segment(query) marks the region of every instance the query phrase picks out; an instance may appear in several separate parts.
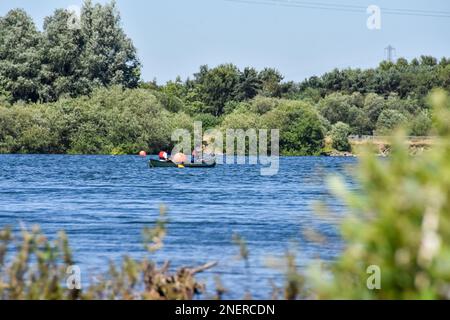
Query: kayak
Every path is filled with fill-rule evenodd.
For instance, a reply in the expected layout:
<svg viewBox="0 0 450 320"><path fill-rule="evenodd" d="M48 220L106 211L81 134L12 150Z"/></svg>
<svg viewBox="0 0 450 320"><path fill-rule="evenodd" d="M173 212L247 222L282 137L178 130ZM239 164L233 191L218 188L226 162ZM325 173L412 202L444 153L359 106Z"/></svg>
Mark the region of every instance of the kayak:
<svg viewBox="0 0 450 320"><path fill-rule="evenodd" d="M169 167L175 168L179 167L179 165L169 160L167 161L151 159L150 158L149 165L152 168L171 168ZM180 165L181 166L187 168L213 168L217 165L216 164L215 162L210 164L206 163L188 163Z"/></svg>

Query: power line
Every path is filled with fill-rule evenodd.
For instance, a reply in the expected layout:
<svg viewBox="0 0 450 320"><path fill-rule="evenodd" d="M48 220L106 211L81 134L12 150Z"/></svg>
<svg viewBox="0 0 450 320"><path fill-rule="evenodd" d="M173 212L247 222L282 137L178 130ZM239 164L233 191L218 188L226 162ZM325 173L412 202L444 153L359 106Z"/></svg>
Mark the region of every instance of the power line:
<svg viewBox="0 0 450 320"><path fill-rule="evenodd" d="M312 2L293 0L265 0L271 2L276 2L293 3L311 5L315 5L327 7L334 7L349 8L362 10L366 10L366 6L357 5L341 4L337 4L326 2ZM417 13L421 14L421 13L441 15L450 15L450 11L438 11L418 9L414 9L384 8L380 8L385 11L394 12L398 12L403 13L401 12Z"/></svg>
<svg viewBox="0 0 450 320"><path fill-rule="evenodd" d="M232 2L250 4L259 4L272 6L293 7L316 9L328 10L341 11L350 12L361 13L361 11L359 10L353 9L339 8L325 7L312 5L302 4L284 1L280 1L260 0L225 0L223 1Z"/></svg>
<svg viewBox="0 0 450 320"><path fill-rule="evenodd" d="M264 0L264 2L278 4L306 6L321 9L331 9L362 10L366 11L367 7L358 5L338 4L329 3L321 2L312 2L292 0ZM450 16L450 12L426 10L410 9L386 8L381 8L384 12L396 13L403 14L401 13L418 14L429 14L443 16ZM256 1L251 1L247 0L247 2L254 2Z"/></svg>
<svg viewBox="0 0 450 320"><path fill-rule="evenodd" d="M355 5L326 3L320 2L314 2L316 3L302 1L288 0L223 0L229 2L242 3L256 5L264 5L288 7L294 7L311 9L324 10L338 11L358 13L365 12L367 7ZM384 14L396 15L415 16L435 17L442 18L450 18L450 12L426 10L408 9L398 9L380 8Z"/></svg>

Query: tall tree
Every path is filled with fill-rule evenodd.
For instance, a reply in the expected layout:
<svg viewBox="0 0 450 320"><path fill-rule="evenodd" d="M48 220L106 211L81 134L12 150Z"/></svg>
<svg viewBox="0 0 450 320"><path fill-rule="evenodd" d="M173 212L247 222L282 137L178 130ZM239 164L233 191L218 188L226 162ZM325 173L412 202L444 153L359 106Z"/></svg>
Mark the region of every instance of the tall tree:
<svg viewBox="0 0 450 320"><path fill-rule="evenodd" d="M262 83L262 95L273 97L281 97L282 92L281 87L281 81L284 79L280 72L274 69L270 68L266 68L259 73L259 78Z"/></svg>
<svg viewBox="0 0 450 320"><path fill-rule="evenodd" d="M239 70L234 64L224 64L209 70L207 66L202 66L199 73L194 74L201 98L207 107L205 111L217 116L223 115L225 104L236 99L236 92L238 91L239 79Z"/></svg>
<svg viewBox="0 0 450 320"><path fill-rule="evenodd" d="M41 38L31 17L24 11L20 9L10 11L5 17L0 18L0 86L3 92L13 100L34 101L38 100L40 86L39 75L41 64L40 53L40 49Z"/></svg>
<svg viewBox="0 0 450 320"><path fill-rule="evenodd" d="M22 10L12 10L4 17L0 18L0 101L8 100L12 102L20 100L35 102L40 101L53 101L62 96L76 96L89 94L93 88L101 86L120 85L127 88L137 88L140 78L140 64L136 54L136 50L131 41L125 34L121 26L120 17L114 2L104 5L97 4L93 5L91 1L87 0L84 4L80 20L79 28L69 22L73 14L65 10L57 9L52 16L46 18L42 34L37 30L31 18Z"/></svg>
<svg viewBox="0 0 450 320"><path fill-rule="evenodd" d="M41 91L41 99L47 101L52 101L57 99L61 96L68 95L73 97L90 92L90 86L87 79L82 74L80 56L82 55L84 47L84 40L80 30L76 28L69 28L68 22L72 14L65 10L58 9L52 16L46 18L44 22L44 27L42 51L43 64L41 74L41 80L43 83L43 88Z"/></svg>
<svg viewBox="0 0 450 320"><path fill-rule="evenodd" d="M137 57L136 50L132 42L125 34L121 26L121 19L116 7L115 1L105 5L95 4L93 6L91 0L87 0L84 4L81 16L81 31L85 43L85 47L81 59L81 64L84 76L98 85L106 86L111 85L122 85L128 88L132 88L137 87L140 79L140 63Z"/></svg>
<svg viewBox="0 0 450 320"><path fill-rule="evenodd" d="M258 72L253 68L247 67L240 73L239 78L239 83L237 87L237 92L236 96L239 101L244 100L250 99L254 98L262 87L262 82L258 76Z"/></svg>

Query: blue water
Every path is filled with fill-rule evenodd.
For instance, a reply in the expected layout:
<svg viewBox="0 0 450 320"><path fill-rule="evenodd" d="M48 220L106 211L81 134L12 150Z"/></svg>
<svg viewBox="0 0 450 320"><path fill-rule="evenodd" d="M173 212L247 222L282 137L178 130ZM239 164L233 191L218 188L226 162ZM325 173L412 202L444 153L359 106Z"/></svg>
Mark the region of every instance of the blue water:
<svg viewBox="0 0 450 320"><path fill-rule="evenodd" d="M282 158L278 175L266 177L260 175L260 167L249 165L220 165L213 169L149 169L145 160L140 157L28 155L0 155L0 228L9 225L17 229L22 224L28 227L39 224L47 235L55 235L60 229L67 232L76 262L81 268L84 282L90 282L92 277L105 271L110 260L119 261L124 254L140 259L148 255L142 246L142 228L152 224L158 216L160 204L165 204L168 209L168 233L163 250L151 256L156 261L171 260L173 269L182 265L195 266L211 261L219 261L217 267L201 275L211 294L214 275L219 275L228 292L224 298L242 298L249 287L254 298L270 298L271 290L270 280L282 285L282 271L267 265L271 258L282 257L289 247L297 251L299 268L304 267L313 259L333 260L339 253L342 246L336 225L345 214L341 203L331 197L327 190L326 179L331 174L344 174L356 164L356 159L319 157ZM250 266L248 270L237 258L239 250L232 242L234 232L246 239L250 253ZM335 223L320 218L310 206L316 201L326 201L332 210L338 212ZM308 241L302 234L301 229L316 229L326 236L328 242L321 244Z"/></svg>

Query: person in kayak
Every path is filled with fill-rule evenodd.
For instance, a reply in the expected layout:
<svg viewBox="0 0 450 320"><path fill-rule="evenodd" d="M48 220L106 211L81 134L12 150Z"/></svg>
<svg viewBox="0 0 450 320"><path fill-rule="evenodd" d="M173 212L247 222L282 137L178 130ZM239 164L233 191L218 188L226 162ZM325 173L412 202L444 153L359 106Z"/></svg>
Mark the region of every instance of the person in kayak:
<svg viewBox="0 0 450 320"><path fill-rule="evenodd" d="M159 154L159 159L162 161L168 161L168 156L167 152L163 151L162 150Z"/></svg>
<svg viewBox="0 0 450 320"><path fill-rule="evenodd" d="M203 160L202 157L202 155L204 148L202 145L197 145L192 152L191 157L191 163L200 162Z"/></svg>

